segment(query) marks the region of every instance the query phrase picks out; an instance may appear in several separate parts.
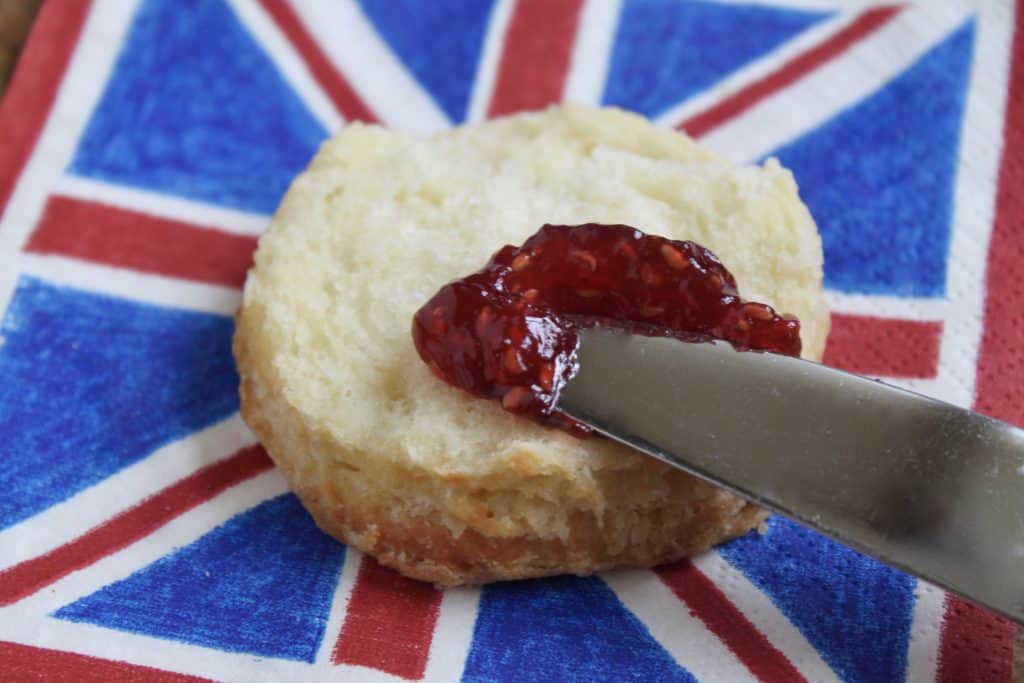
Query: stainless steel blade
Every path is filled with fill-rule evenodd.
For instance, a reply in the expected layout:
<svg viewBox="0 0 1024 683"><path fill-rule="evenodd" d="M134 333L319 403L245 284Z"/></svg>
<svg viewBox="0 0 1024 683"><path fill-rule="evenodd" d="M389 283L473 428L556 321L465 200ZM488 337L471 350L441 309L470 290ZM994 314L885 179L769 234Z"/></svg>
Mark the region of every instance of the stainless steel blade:
<svg viewBox="0 0 1024 683"><path fill-rule="evenodd" d="M727 343L689 343L592 328L581 333L580 370L561 393L557 408L607 435L814 528L850 546L949 589L1019 621L1024 621L1024 430L960 408L872 380L806 361L768 353L737 352Z"/></svg>

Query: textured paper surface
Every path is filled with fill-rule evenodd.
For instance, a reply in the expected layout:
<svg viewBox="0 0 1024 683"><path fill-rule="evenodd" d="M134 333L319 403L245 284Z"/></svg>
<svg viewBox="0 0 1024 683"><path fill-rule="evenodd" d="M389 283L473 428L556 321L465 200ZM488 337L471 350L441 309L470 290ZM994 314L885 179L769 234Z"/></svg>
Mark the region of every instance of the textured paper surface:
<svg viewBox="0 0 1024 683"><path fill-rule="evenodd" d="M0 678L206 679L782 681L1009 680L1013 629L1009 623L780 519L689 564L444 591L405 579L319 533L237 416L236 376L230 353L231 320L252 248L286 186L327 136L353 118L423 132L565 100L622 106L686 131L740 162L775 156L793 170L822 232L834 328L825 361L1024 424L1024 206L1024 54L1020 8L1007 1L922 3L898 7L820 1L498 0L285 2L281 0L53 0L45 4L0 112L0 454Z"/></svg>

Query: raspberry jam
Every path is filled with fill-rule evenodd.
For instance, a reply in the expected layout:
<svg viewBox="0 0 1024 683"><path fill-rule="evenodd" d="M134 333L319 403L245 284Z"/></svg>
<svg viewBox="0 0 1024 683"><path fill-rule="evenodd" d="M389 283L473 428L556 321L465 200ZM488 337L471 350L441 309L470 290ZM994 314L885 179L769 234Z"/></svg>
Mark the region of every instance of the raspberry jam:
<svg viewBox="0 0 1024 683"><path fill-rule="evenodd" d="M800 351L799 322L791 316L780 316L768 305L741 300L734 278L711 251L693 242L669 240L623 225L588 224L576 226L545 225L520 247L504 246L480 271L442 287L414 316L412 334L420 356L438 377L477 396L499 400L505 409L581 437L592 430L554 409L560 390L577 371L578 328L605 324L647 335L676 337L684 341L724 340L741 350L764 350L798 357Z"/></svg>

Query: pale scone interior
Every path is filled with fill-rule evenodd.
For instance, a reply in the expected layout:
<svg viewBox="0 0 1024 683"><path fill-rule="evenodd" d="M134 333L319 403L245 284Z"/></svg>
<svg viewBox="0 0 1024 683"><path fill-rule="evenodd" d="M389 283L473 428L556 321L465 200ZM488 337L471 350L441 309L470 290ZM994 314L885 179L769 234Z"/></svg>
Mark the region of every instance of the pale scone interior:
<svg viewBox="0 0 1024 683"><path fill-rule="evenodd" d="M362 124L350 124L324 146L289 191L260 244L245 289L234 346L242 379L243 414L322 528L409 575L447 585L568 572L583 574L618 565L647 565L688 555L756 526L764 514L735 497L602 438L577 439L506 413L498 403L474 398L432 376L417 354L409 332L413 313L445 283L478 269L503 244L519 244L543 224L624 223L658 235L695 241L713 250L736 277L743 296L800 317L805 358L820 359L829 322L821 287L822 250L814 223L798 196L793 176L772 160L761 166L737 167L681 135L619 111L567 107L511 117L425 139Z"/></svg>

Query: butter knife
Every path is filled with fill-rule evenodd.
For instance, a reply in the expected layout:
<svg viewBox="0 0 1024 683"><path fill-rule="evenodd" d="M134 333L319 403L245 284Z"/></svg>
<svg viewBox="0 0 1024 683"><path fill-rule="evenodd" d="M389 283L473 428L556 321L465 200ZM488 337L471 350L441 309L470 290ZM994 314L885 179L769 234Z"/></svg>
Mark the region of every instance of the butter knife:
<svg viewBox="0 0 1024 683"><path fill-rule="evenodd" d="M689 343L594 327L580 331L579 370L560 392L557 408L611 438L725 488L753 502L810 527L864 553L1019 621L1024 621L1024 430L946 403L876 381L807 361L770 353L737 351L726 342Z"/></svg>

